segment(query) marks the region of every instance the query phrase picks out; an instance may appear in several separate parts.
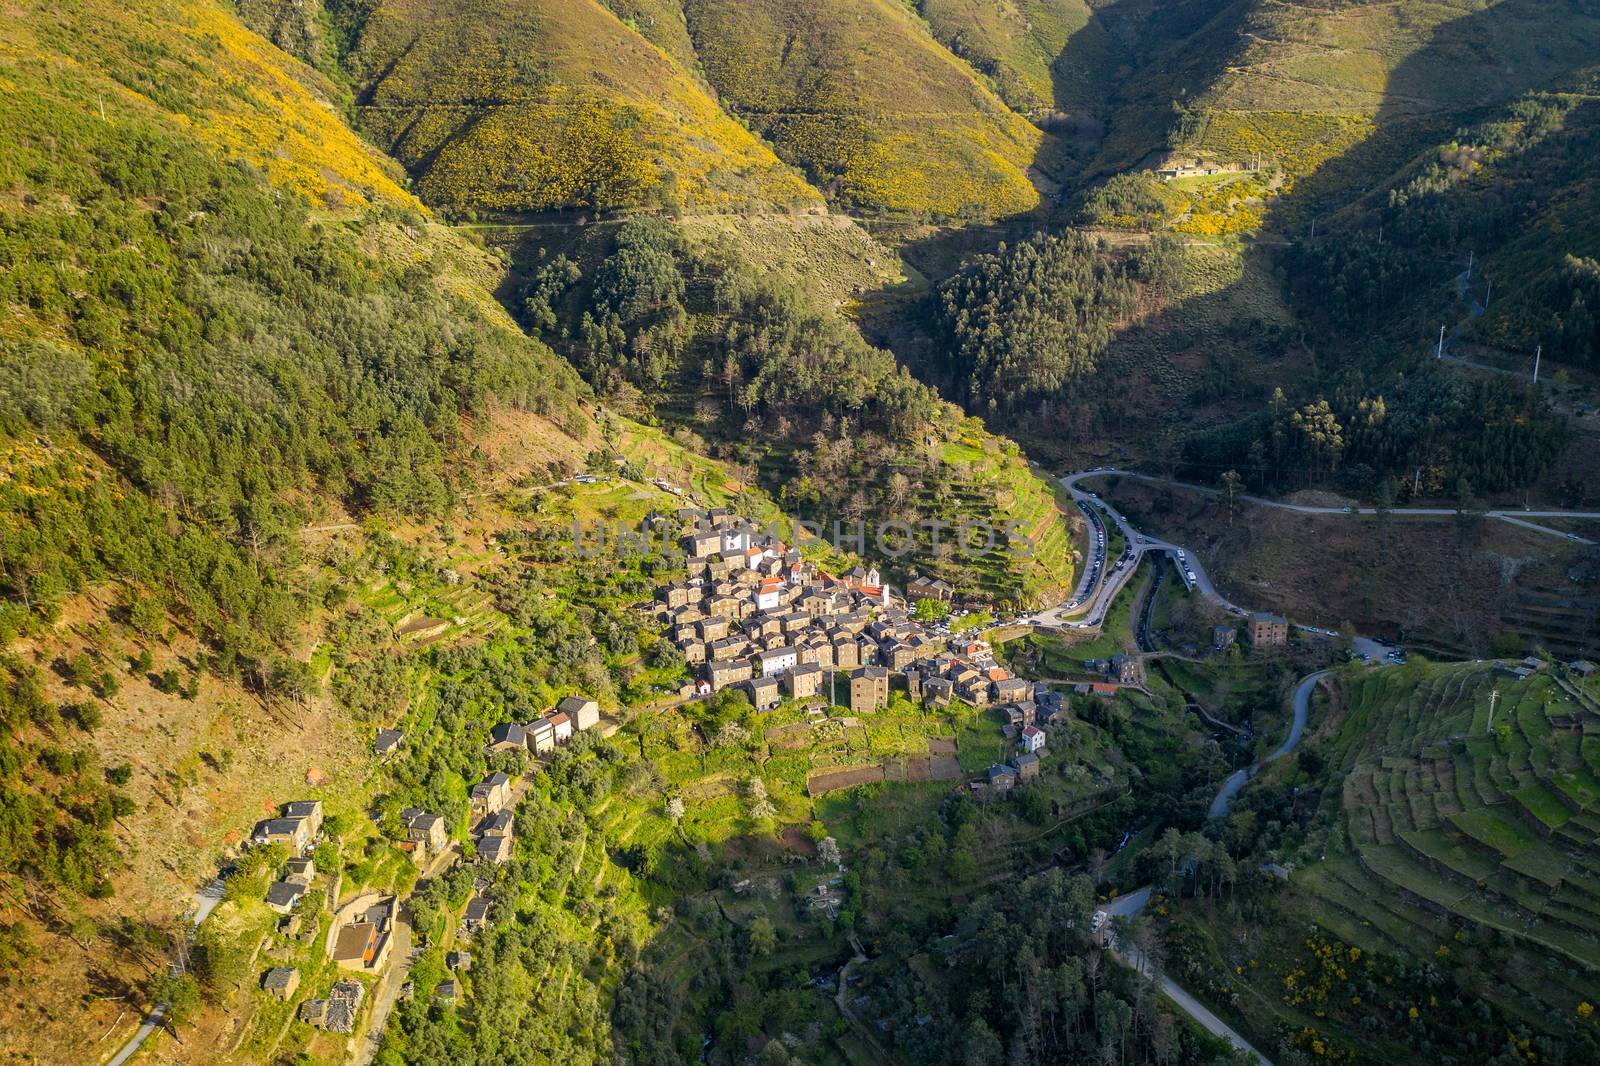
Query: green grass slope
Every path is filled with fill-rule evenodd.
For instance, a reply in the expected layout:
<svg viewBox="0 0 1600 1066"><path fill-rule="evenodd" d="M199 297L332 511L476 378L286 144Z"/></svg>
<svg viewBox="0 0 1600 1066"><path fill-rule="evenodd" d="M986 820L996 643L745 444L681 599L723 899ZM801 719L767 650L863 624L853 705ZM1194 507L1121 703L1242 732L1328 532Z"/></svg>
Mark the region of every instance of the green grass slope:
<svg viewBox="0 0 1600 1066"><path fill-rule="evenodd" d="M787 208L819 205L821 198L763 144L724 113L680 63L593 0L477 0L444 8L421 0L385 0L369 10L345 63L356 85L359 122L368 133L412 172L419 194L436 206L462 212L478 209L512 212L570 208L679 207L692 212L752 205Z"/></svg>
<svg viewBox="0 0 1600 1066"><path fill-rule="evenodd" d="M708 78L727 108L744 118L786 159L800 167L836 201L848 207L869 211L1007 215L1032 209L1040 198L1028 174L1044 140L1040 131L1010 109L964 65L937 42L905 5L891 0L825 0L800 6L771 0L688 0L683 6L689 30Z"/></svg>
<svg viewBox="0 0 1600 1066"><path fill-rule="evenodd" d="M1564 1034L1585 1020L1577 1005L1592 998L1600 957L1600 862L1593 845L1600 828L1600 755L1591 732L1600 724L1600 707L1562 667L1548 666L1526 682L1499 676L1489 665L1467 664L1356 672L1340 680L1341 716L1316 751L1343 777L1334 783L1341 826L1326 847L1325 862L1311 855L1291 883L1330 932L1358 945L1412 953L1452 972L1479 967L1496 975L1485 997L1536 1031Z"/></svg>

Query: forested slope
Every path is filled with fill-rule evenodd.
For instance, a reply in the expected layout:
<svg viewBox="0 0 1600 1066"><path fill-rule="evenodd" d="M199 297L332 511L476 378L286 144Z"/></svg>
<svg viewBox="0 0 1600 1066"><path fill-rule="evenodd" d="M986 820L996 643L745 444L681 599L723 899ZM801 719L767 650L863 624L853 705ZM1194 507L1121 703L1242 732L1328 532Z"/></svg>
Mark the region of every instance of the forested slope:
<svg viewBox="0 0 1600 1066"><path fill-rule="evenodd" d="M171 519L216 564L259 575L232 544L262 546L285 534L311 508L286 501L324 494L352 509L441 513L465 481L445 460L461 445L464 422L495 401L580 424L578 380L546 348L523 337L483 292L483 256L427 221L371 152L298 79L317 80L279 54L276 65L257 40L210 6L196 3L143 23L91 17L102 12L86 2L70 13L56 8L7 22L11 108L0 158L11 195L4 214L6 428L19 452L9 486L27 519L6 529L7 582L30 607L11 617L12 632L46 618L61 594L113 574L182 582L196 560L172 559ZM193 587L173 594L215 631L254 626L249 599L224 606ZM63 53L82 58L46 78L40 60Z"/></svg>
<svg viewBox="0 0 1600 1066"><path fill-rule="evenodd" d="M446 516L490 471L471 441L493 418L536 426L551 458L580 454L591 425L579 402L588 392L565 362L521 332L489 294L501 263L433 222L399 184L399 170L350 132L327 101L338 95L324 78L261 41L210 0L168 5L134 20L108 2L16 6L0 27L0 75L8 103L0 144L0 632L6 646L0 738L0 869L5 957L37 992L5 1009L6 1055L28 1049L48 1061L84 1061L79 1036L111 1025L123 993L137 1006L171 925L224 840L311 767L341 776L362 739L314 696L325 668L306 664L307 620L324 607L329 585L311 578L301 527L348 516L401 522Z"/></svg>

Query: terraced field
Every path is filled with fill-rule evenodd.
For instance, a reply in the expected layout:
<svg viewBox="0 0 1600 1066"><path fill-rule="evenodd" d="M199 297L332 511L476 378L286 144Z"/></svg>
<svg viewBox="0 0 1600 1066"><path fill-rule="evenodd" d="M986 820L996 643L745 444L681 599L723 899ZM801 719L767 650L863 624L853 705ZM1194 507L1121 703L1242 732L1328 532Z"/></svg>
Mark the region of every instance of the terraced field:
<svg viewBox="0 0 1600 1066"><path fill-rule="evenodd" d="M960 552L928 560L927 573L964 586L976 587L996 601L1032 605L1058 602L1068 594L1076 577L1077 555L1074 531L1082 524L1075 509L1065 505L1053 482L1034 470L1012 448L975 433L942 446L943 475L922 492L916 506L917 513L935 516L956 527L967 521L1020 531L1020 541L1009 553L1002 537L986 551Z"/></svg>
<svg viewBox="0 0 1600 1066"><path fill-rule="evenodd" d="M1347 768L1341 803L1352 856L1313 867L1302 883L1334 912L1334 925L1352 919L1400 946L1432 953L1448 927L1488 930L1556 961L1557 986L1578 1000L1600 972L1600 708L1559 666L1547 665L1526 680L1516 680L1487 663L1385 670L1346 679L1343 701L1347 710L1336 735L1321 749Z"/></svg>

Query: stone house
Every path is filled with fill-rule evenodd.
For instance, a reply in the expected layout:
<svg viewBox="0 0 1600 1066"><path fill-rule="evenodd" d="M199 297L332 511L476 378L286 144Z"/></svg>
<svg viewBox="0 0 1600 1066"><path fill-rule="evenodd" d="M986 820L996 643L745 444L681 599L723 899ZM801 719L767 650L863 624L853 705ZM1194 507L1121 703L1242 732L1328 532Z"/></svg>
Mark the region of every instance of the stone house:
<svg viewBox="0 0 1600 1066"><path fill-rule="evenodd" d="M889 694L889 671L880 666L866 666L853 671L850 676L850 706L852 711L859 713L873 713L888 702Z"/></svg>

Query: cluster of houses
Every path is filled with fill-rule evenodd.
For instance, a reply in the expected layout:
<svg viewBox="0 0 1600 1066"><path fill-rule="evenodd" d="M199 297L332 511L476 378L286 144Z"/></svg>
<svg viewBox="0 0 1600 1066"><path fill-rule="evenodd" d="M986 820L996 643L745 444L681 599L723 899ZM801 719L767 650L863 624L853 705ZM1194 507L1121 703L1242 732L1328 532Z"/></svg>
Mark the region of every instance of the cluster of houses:
<svg viewBox="0 0 1600 1066"><path fill-rule="evenodd" d="M298 924L299 916L291 916L317 872L309 853L322 828L324 812L321 800L300 800L285 804L276 816L257 823L249 840L252 845L284 844L290 852L282 878L267 888L266 905ZM380 972L389 961L400 903L395 895L373 895L354 902L329 931L326 947L330 958L340 969L369 974ZM494 770L470 790L469 801L478 856L499 865L512 855L514 789L509 774ZM599 725L598 704L590 698L568 697L551 714L525 726L512 722L495 728L489 751L518 747L537 752L549 751L578 732ZM301 1020L330 1032L352 1033L365 988L359 981L342 980L333 985L326 997L301 1003ZM403 838L398 844L419 862L444 853L450 844L443 815L409 807L398 814ZM301 984L298 969L278 965L262 975L263 991L288 1003ZM487 924L490 903L481 894L469 902L459 932L467 938ZM397 749L403 737L398 731L381 730L374 747L380 757ZM446 1003L454 998L453 980L441 983L440 996ZM450 967L464 969L471 964L465 952L455 952L460 964Z"/></svg>
<svg viewBox="0 0 1600 1066"><path fill-rule="evenodd" d="M501 723L493 728L486 750L491 753L512 750L525 750L538 754L548 753L570 741L575 734L597 726L600 720L598 704L594 699L573 695L560 701L554 711L525 724L514 722Z"/></svg>
<svg viewBox="0 0 1600 1066"><path fill-rule="evenodd" d="M1517 662L1498 662L1495 666L1495 671L1520 681L1528 679L1545 667L1546 661L1538 656L1530 655ZM1586 682L1600 670L1594 662L1584 659L1577 659L1566 663L1567 672L1581 682Z"/></svg>
<svg viewBox="0 0 1600 1066"><path fill-rule="evenodd" d="M1253 172L1262 169L1264 158L1258 153L1241 164L1229 164L1192 157L1186 158L1170 155L1155 164L1154 171L1161 180L1170 181L1181 178L1214 176Z"/></svg>
<svg viewBox="0 0 1600 1066"><path fill-rule="evenodd" d="M260 821L254 828L250 841L252 845L285 844L292 855L300 855L311 845L320 831L323 819L323 806L320 800L303 800L284 804L277 816Z"/></svg>
<svg viewBox="0 0 1600 1066"><path fill-rule="evenodd" d="M1103 675L1110 682L1120 685L1136 686L1143 683L1143 669L1141 661L1136 657L1118 653L1106 659L1093 659L1084 661L1084 669L1090 673Z"/></svg>
<svg viewBox="0 0 1600 1066"><path fill-rule="evenodd" d="M1001 708L1006 717L1004 736L1017 742L1017 754L1008 762L998 763L987 768L981 780L971 782L969 786L975 794L990 795L1008 793L1020 783L1025 783L1037 777L1042 769L1041 755L1047 744L1046 726L1067 712L1064 695L1039 683L1034 689L1033 698L1019 701Z"/></svg>
<svg viewBox="0 0 1600 1066"><path fill-rule="evenodd" d="M498 865L507 861L511 856L514 818L513 812L509 809L513 795L509 776L503 772L496 771L489 774L484 780L473 787L469 797L472 816L475 821L473 832L476 841L478 857Z"/></svg>
<svg viewBox="0 0 1600 1066"><path fill-rule="evenodd" d="M688 557L685 577L658 589L655 611L697 675L685 695L703 695L736 686L746 691L757 710L770 709L784 698L803 701L837 700L836 674L847 674L849 707L855 713L873 713L886 704L896 683L913 699L937 705L958 699L979 706L1025 698L1033 687L996 663L988 643L977 637L943 637L925 630L874 569L855 568L839 577L806 562L797 550L756 528L726 507L705 512L687 508L678 515L688 527L679 540ZM915 599L949 600L954 591L944 582L917 577L907 587Z"/></svg>
<svg viewBox="0 0 1600 1066"><path fill-rule="evenodd" d="M1271 612L1257 611L1247 616L1245 630L1251 647L1259 649L1285 647L1289 641L1290 625L1286 617ZM1225 653L1236 645L1238 637L1238 628L1232 621L1212 626L1210 650L1218 654Z"/></svg>
<svg viewBox="0 0 1600 1066"><path fill-rule="evenodd" d="M249 843L253 846L283 845L290 851L281 878L269 885L265 897L268 907L279 914L288 915L295 909L313 881L316 873L314 862L308 853L320 833L323 820L323 806L320 800L300 800L284 804L277 816L260 821L254 828Z"/></svg>

